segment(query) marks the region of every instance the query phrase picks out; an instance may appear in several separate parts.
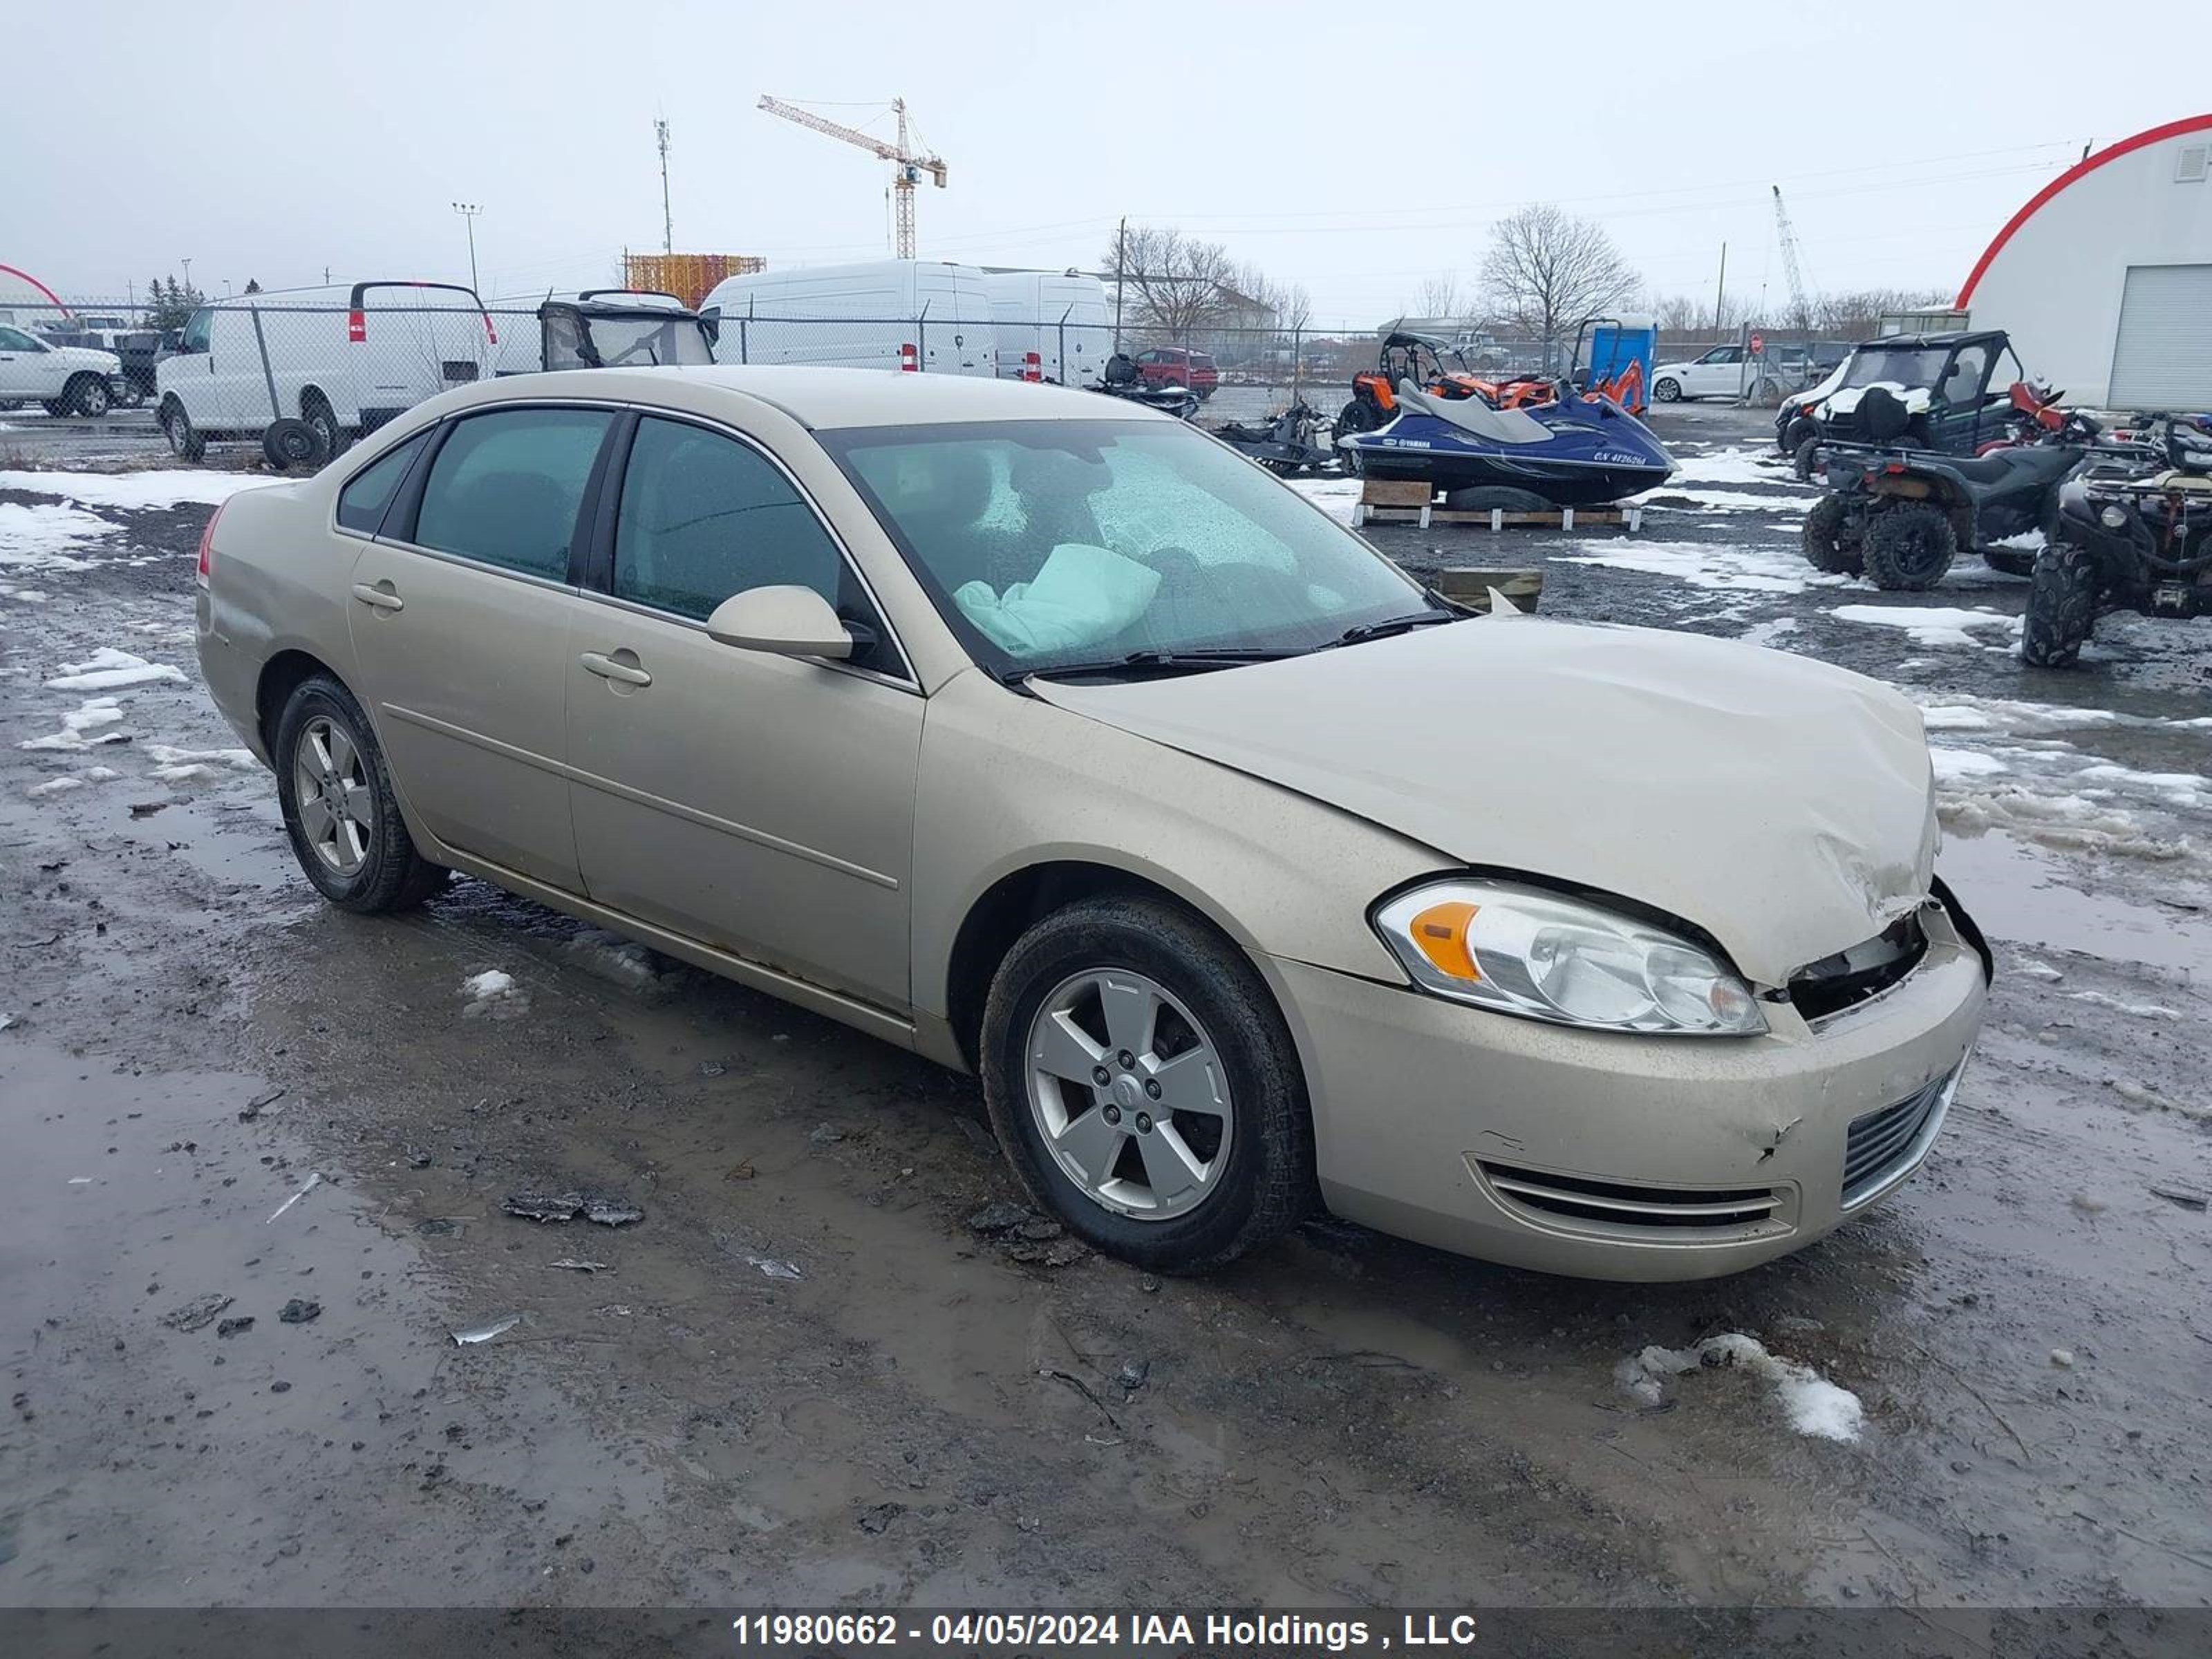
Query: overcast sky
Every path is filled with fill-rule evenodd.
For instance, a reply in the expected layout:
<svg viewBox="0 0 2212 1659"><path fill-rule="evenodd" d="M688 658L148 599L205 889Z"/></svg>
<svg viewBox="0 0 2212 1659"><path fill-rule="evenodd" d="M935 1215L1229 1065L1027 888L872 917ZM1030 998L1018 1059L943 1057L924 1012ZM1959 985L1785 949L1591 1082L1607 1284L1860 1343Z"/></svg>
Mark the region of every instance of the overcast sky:
<svg viewBox="0 0 2212 1659"><path fill-rule="evenodd" d="M1769 185L1785 190L1811 287L1955 286L1990 235L2027 196L2083 149L2212 105L2202 51L2157 51L2141 11L2033 0L1978 5L1578 4L1113 3L707 3L705 0L380 0L337 7L236 0L10 6L0 256L70 296L114 295L191 259L191 279L209 291L374 276L467 277L467 245L453 200L474 201L482 293L503 296L615 281L619 251L659 246L662 205L652 123L669 120L676 248L763 254L779 266L872 258L887 252L884 164L755 109L763 91L888 133L887 100L902 94L951 181L920 194L921 253L987 264L1097 267L1121 215L1219 240L1278 281L1306 286L1318 321L1371 324L1411 305L1424 276L1454 270L1471 285L1492 219L1537 199L1602 221L1656 293L1711 292L1723 240L1731 291L1784 295Z"/></svg>

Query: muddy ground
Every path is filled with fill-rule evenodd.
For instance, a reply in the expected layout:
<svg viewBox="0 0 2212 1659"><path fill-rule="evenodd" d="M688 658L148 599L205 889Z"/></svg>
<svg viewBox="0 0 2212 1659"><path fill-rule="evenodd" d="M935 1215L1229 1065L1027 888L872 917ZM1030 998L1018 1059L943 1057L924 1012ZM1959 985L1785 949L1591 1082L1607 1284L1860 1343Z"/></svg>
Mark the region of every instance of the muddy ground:
<svg viewBox="0 0 2212 1659"><path fill-rule="evenodd" d="M1793 1258L1717 1284L1618 1288L1496 1269L1322 1221L1212 1279L1161 1282L1051 1239L979 1232L969 1218L1014 1194L964 1079L467 881L401 920L357 920L319 902L290 862L266 775L221 753L235 745L192 680L190 559L206 507L89 507L112 527L42 564L19 533L0 592L0 1119L9 1159L0 1240L0 1347L13 1404L0 1427L0 1606L614 1605L711 1602L2123 1606L2212 1605L2212 1141L2209 627L2108 623L2082 672L2033 673L2010 653L2022 586L1968 561L1917 607L1987 614L1914 635L1837 611L1908 601L1810 577L1791 549L1805 498L1752 455L1761 418L1698 409L1662 417L1686 466L1636 536L1377 532L1408 565L1543 563L1546 613L1742 635L1890 678L1929 708L1950 832L1942 866L1998 942L1991 1022L1930 1164L1880 1212ZM1796 1434L1767 1384L1733 1369L1680 1376L1654 1408L1615 1381L1625 1356L1741 1331L1862 1397L1868 1426L1854 1444ZM507 1194L580 1188L623 1195L645 1212L634 1225L543 1224L501 1213ZM183 674L101 694L45 685L109 647ZM68 746L27 749L96 694L121 711ZM0 493L33 518L69 487L57 477ZM494 969L514 988L485 1002L463 981ZM469 1346L450 1334L517 1317Z"/></svg>

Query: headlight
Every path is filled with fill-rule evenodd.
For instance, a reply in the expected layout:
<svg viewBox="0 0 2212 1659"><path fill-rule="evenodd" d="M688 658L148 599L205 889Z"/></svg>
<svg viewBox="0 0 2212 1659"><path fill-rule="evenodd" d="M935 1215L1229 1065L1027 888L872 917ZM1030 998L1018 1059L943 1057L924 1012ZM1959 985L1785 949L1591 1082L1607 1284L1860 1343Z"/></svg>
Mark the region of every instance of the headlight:
<svg viewBox="0 0 2212 1659"><path fill-rule="evenodd" d="M2124 509L2116 505L2108 505L2102 509L2100 514L2100 520L2106 527L2114 530L2124 529L2128 521L2127 515Z"/></svg>
<svg viewBox="0 0 2212 1659"><path fill-rule="evenodd" d="M1376 910L1375 922L1382 938L1420 988L1434 994L1522 1017L1588 1028L1649 1034L1756 1035L1769 1028L1747 983L1705 948L1650 924L1543 890L1485 880L1462 879L1430 884L1395 896Z"/></svg>

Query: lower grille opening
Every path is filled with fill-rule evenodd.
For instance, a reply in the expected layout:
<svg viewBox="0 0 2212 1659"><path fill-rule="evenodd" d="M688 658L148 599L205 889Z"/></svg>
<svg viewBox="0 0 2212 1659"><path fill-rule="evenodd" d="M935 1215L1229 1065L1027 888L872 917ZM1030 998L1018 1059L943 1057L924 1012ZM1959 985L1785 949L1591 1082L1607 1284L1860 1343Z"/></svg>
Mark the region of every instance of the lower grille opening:
<svg viewBox="0 0 2212 1659"><path fill-rule="evenodd" d="M1859 1201L1909 1158L1947 1098L1950 1078L1936 1079L1909 1098L1853 1121L1848 1127L1842 1197L1845 1206Z"/></svg>
<svg viewBox="0 0 2212 1659"><path fill-rule="evenodd" d="M1480 1165L1492 1188L1510 1202L1565 1220L1687 1233L1735 1231L1775 1220L1784 1196L1772 1188L1677 1189L1602 1181L1529 1170L1485 1160Z"/></svg>

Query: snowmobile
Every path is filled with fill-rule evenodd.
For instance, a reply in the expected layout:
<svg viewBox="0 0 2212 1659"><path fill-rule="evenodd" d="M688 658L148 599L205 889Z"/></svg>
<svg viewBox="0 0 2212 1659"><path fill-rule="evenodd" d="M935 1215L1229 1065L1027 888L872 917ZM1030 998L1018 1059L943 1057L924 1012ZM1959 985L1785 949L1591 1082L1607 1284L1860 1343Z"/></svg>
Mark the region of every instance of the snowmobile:
<svg viewBox="0 0 2212 1659"><path fill-rule="evenodd" d="M1228 423L1215 429L1214 435L1279 476L1291 476L1334 465L1337 457L1322 438L1322 415L1300 399L1262 424Z"/></svg>
<svg viewBox="0 0 2212 1659"><path fill-rule="evenodd" d="M1455 507L1586 506L1616 501L1657 486L1676 470L1673 458L1648 428L1608 398L1578 395L1566 386L1555 388L1553 401L1501 410L1479 398L1446 398L1401 380L1395 391L1393 417L1378 430L1346 433L1336 441L1352 469L1372 478L1425 480Z"/></svg>
<svg viewBox="0 0 2212 1659"><path fill-rule="evenodd" d="M1091 389L1188 420L1194 417L1202 399L1189 387L1161 381L1146 381L1133 359L1125 353L1116 352L1108 358L1103 370L1101 385Z"/></svg>
<svg viewBox="0 0 2212 1659"><path fill-rule="evenodd" d="M2021 659L2033 666L2059 667L2074 664L2100 613L2118 610L2185 617L2212 614L2212 422L2199 417L2164 417L2162 441L2139 448L2132 466L2124 454L2086 471L2063 489L2049 543L2035 561L2023 629Z"/></svg>

